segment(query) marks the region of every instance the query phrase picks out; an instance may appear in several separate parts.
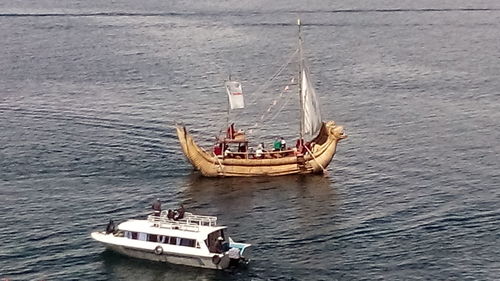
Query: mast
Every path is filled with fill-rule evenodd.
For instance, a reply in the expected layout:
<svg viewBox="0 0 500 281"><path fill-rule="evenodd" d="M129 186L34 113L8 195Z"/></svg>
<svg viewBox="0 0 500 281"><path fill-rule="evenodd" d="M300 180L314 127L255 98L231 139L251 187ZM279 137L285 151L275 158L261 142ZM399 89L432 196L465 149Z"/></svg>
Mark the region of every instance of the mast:
<svg viewBox="0 0 500 281"><path fill-rule="evenodd" d="M226 125L225 127L226 131L229 126L229 122L230 108L231 108L230 103L230 98L228 94L227 102L227 106L226 121ZM231 73L229 73L228 77L228 81L231 81Z"/></svg>
<svg viewBox="0 0 500 281"><path fill-rule="evenodd" d="M304 136L304 111L303 107L302 86L302 82L303 62L302 43L301 24L300 17L297 21L298 27L298 38L299 54L298 69L299 73L298 78L298 89L300 108L300 116L299 139L302 140Z"/></svg>

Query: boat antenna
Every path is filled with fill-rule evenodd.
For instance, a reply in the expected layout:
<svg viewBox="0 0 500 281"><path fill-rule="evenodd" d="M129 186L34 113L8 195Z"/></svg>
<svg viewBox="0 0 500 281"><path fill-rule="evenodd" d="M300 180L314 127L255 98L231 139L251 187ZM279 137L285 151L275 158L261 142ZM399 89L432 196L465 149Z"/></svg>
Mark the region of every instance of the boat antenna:
<svg viewBox="0 0 500 281"><path fill-rule="evenodd" d="M230 108L230 98L228 94L227 102L227 106L226 123L226 128L225 126L226 130L229 126L229 122ZM228 79L228 81L231 81L231 72L229 72Z"/></svg>
<svg viewBox="0 0 500 281"><path fill-rule="evenodd" d="M230 106L230 98L228 94L227 102L228 100L227 105L226 122L225 130L226 129L229 127ZM228 77L228 81L231 81L232 79L232 73L231 68L230 66Z"/></svg>
<svg viewBox="0 0 500 281"><path fill-rule="evenodd" d="M301 26L301 22L300 17L297 21L298 27L298 44L299 50L298 75L298 91L300 106L300 136L300 140L302 140L304 135L304 111L303 106L302 87L302 83L303 61L302 41Z"/></svg>

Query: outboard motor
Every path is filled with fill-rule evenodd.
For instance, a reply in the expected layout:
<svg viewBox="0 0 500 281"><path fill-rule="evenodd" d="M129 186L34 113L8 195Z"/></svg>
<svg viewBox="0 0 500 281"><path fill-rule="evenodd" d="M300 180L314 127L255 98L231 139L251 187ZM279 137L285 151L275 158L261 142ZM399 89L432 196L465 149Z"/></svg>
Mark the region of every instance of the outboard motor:
<svg viewBox="0 0 500 281"><path fill-rule="evenodd" d="M231 267L235 267L239 265L240 261L242 258L240 254L240 249L233 247L234 248L230 248L227 253L230 259L230 265Z"/></svg>
<svg viewBox="0 0 500 281"><path fill-rule="evenodd" d="M110 220L106 228L106 234L113 233L115 232L115 225L113 221L114 220Z"/></svg>

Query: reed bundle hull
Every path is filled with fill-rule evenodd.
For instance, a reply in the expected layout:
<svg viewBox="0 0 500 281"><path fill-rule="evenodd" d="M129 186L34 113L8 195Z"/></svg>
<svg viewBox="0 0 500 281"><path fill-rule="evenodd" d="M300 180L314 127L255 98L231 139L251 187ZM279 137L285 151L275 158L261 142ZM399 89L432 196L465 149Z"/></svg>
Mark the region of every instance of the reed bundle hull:
<svg viewBox="0 0 500 281"><path fill-rule="evenodd" d="M338 126L332 121L323 123L319 135L310 142L314 144L308 152L304 154L287 156L279 158L269 157L261 159L249 159L247 156L240 159L215 156L212 152L208 152L196 144L193 138L187 131L185 127L179 126L176 127L178 137L184 154L193 167L207 177L241 177L264 176L279 176L295 174L306 174L323 173L331 161L335 154L338 142L348 136L344 134L342 126Z"/></svg>

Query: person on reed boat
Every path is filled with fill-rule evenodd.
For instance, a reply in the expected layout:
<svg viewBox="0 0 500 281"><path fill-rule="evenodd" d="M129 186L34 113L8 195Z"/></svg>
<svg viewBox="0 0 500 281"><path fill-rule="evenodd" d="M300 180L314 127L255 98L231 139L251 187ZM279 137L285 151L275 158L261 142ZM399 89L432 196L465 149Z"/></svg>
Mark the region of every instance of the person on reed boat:
<svg viewBox="0 0 500 281"><path fill-rule="evenodd" d="M219 156L223 153L222 152L221 144L216 144L215 146L214 144L213 151L213 152L215 156Z"/></svg>
<svg viewBox="0 0 500 281"><path fill-rule="evenodd" d="M263 154L263 148L262 144L259 144L255 152L255 157L258 158L262 158Z"/></svg>
<svg viewBox="0 0 500 281"><path fill-rule="evenodd" d="M240 129L238 131L234 133L233 138L233 139L238 140L245 140L246 136L244 130Z"/></svg>
<svg viewBox="0 0 500 281"><path fill-rule="evenodd" d="M296 144L297 153L300 154L304 154L305 150L304 144L304 140L302 139L297 139Z"/></svg>
<svg viewBox="0 0 500 281"><path fill-rule="evenodd" d="M244 145L239 145L238 150L238 152L242 152L242 153L246 152L246 146Z"/></svg>
<svg viewBox="0 0 500 281"><path fill-rule="evenodd" d="M224 157L230 157L231 152L231 148L230 150L229 145L224 152Z"/></svg>
<svg viewBox="0 0 500 281"><path fill-rule="evenodd" d="M234 139L235 132L234 123L233 123L227 128L226 137L226 138L230 139Z"/></svg>
<svg viewBox="0 0 500 281"><path fill-rule="evenodd" d="M281 149L281 141L277 138L276 138L273 144L274 151L280 151Z"/></svg>
<svg viewBox="0 0 500 281"><path fill-rule="evenodd" d="M282 151L286 150L286 142L283 138L282 136L280 139L281 146L280 149Z"/></svg>

